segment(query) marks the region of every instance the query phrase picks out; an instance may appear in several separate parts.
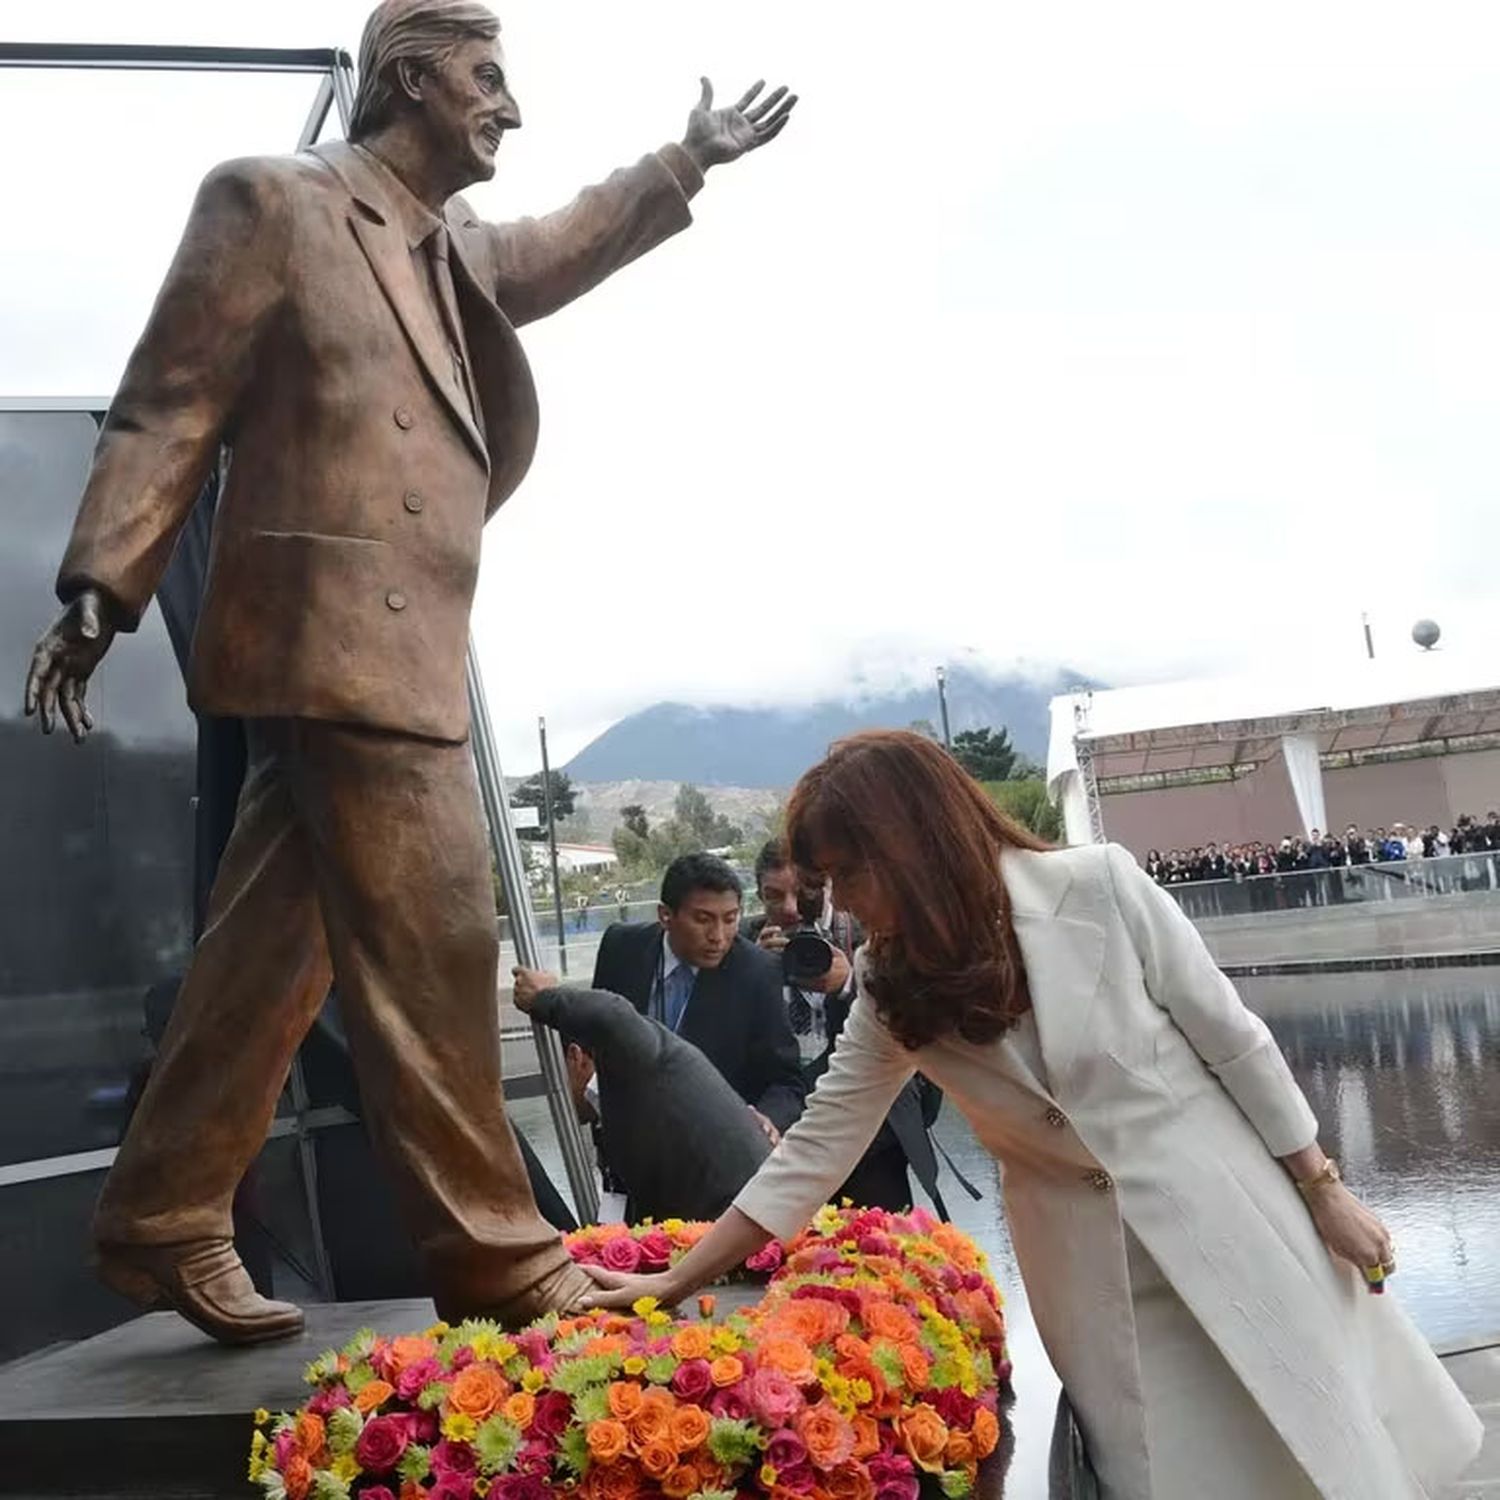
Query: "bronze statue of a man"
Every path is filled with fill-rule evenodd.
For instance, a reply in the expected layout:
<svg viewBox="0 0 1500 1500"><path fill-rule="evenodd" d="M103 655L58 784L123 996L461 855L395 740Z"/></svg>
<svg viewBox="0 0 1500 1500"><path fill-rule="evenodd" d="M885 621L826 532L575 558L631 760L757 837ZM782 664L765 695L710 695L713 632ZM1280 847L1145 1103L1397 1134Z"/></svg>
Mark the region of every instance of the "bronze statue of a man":
<svg viewBox="0 0 1500 1500"><path fill-rule="evenodd" d="M489 1313L513 1323L571 1303L587 1284L536 1209L502 1103L497 1012L497 936L490 872L469 752L464 657L483 525L526 474L537 436L536 392L514 328L556 310L685 226L705 171L770 141L785 125L796 96L753 88L732 108L714 110L707 80L682 142L648 155L547 217L500 225L481 223L457 192L492 175L500 139L522 121L506 79L497 18L472 0L384 0L366 24L350 140L291 157L235 160L210 172L105 423L57 584L64 612L35 648L24 703L50 733L59 713L77 741L91 728L85 685L116 633L136 628L221 445L231 450L192 658L189 699L196 711L245 719L251 760L204 930L151 1078L97 1205L94 1230L104 1280L146 1305L169 1305L222 1342L249 1343L297 1332L301 1311L257 1295L230 1243L231 1194L264 1139L295 1049L336 981L370 1130L393 1174L443 1316Z"/></svg>

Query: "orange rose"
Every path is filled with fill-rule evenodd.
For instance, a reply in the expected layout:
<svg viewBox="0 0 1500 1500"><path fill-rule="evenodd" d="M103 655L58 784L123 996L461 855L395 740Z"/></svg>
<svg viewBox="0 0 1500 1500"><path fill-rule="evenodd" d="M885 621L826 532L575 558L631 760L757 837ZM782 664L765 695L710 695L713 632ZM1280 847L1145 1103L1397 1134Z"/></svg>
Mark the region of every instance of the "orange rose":
<svg viewBox="0 0 1500 1500"><path fill-rule="evenodd" d="M428 1493L425 1487L413 1480L408 1480L403 1481L399 1495L398 1500L425 1500Z"/></svg>
<svg viewBox="0 0 1500 1500"><path fill-rule="evenodd" d="M630 1436L638 1448L654 1442L670 1442L670 1432L672 1416L671 1407L657 1401L643 1401L629 1421Z"/></svg>
<svg viewBox="0 0 1500 1500"><path fill-rule="evenodd" d="M917 1466L930 1472L940 1472L949 1434L947 1426L939 1414L929 1405L924 1403L903 1409L897 1423L897 1428L907 1452Z"/></svg>
<svg viewBox="0 0 1500 1500"><path fill-rule="evenodd" d="M713 1360L710 1366L710 1378L715 1388L722 1388L734 1385L743 1377L744 1369L743 1362L733 1355L725 1355Z"/></svg>
<svg viewBox="0 0 1500 1500"><path fill-rule="evenodd" d="M924 1352L915 1344L900 1344L898 1348L904 1379L909 1389L919 1393L926 1389L930 1375L930 1364Z"/></svg>
<svg viewBox="0 0 1500 1500"><path fill-rule="evenodd" d="M758 1363L780 1371L797 1384L808 1384L814 1377L812 1353L800 1339L772 1335L761 1341L758 1350Z"/></svg>
<svg viewBox="0 0 1500 1500"><path fill-rule="evenodd" d="M502 1412L506 1419L523 1431L530 1427L535 1415L535 1397L527 1391L516 1391L503 1402Z"/></svg>
<svg viewBox="0 0 1500 1500"><path fill-rule="evenodd" d="M313 1479L313 1469L307 1458L300 1452L296 1452L291 1455L282 1471L282 1482L289 1500L305 1500L311 1490Z"/></svg>
<svg viewBox="0 0 1500 1500"><path fill-rule="evenodd" d="M456 1376L448 1392L447 1403L451 1410L471 1417L477 1422L483 1422L492 1414L510 1392L510 1385L493 1365L476 1363L468 1366Z"/></svg>
<svg viewBox="0 0 1500 1500"><path fill-rule="evenodd" d="M643 1397L642 1387L635 1381L617 1381L609 1386L607 1396L608 1406L611 1416L621 1421L628 1422L641 1408Z"/></svg>
<svg viewBox="0 0 1500 1500"><path fill-rule="evenodd" d="M852 1455L854 1459L861 1460L871 1457L880 1451L881 1445L880 1429L876 1421L870 1416L860 1413L851 1420L854 1431L854 1445Z"/></svg>
<svg viewBox="0 0 1500 1500"><path fill-rule="evenodd" d="M690 1464L683 1464L672 1470L661 1482L662 1492L671 1500L685 1500L697 1492L701 1486L700 1476L696 1467Z"/></svg>
<svg viewBox="0 0 1500 1500"><path fill-rule="evenodd" d="M377 1379L363 1386L354 1398L354 1408L362 1414L368 1414L375 1410L394 1395L394 1388L387 1382Z"/></svg>
<svg viewBox="0 0 1500 1500"><path fill-rule="evenodd" d="M311 1460L323 1449L326 1439L326 1431L323 1419L315 1413L305 1411L296 1418L294 1433L298 1449Z"/></svg>
<svg viewBox="0 0 1500 1500"><path fill-rule="evenodd" d="M879 1337L888 1339L897 1344L916 1343L919 1335L918 1326L906 1311L888 1302L871 1299L862 1306L862 1319L867 1333L871 1338Z"/></svg>
<svg viewBox="0 0 1500 1500"><path fill-rule="evenodd" d="M819 1468L827 1470L849 1459L853 1452L854 1434L852 1425L825 1399L798 1414L794 1423L795 1430L805 1446L812 1461Z"/></svg>
<svg viewBox="0 0 1500 1500"><path fill-rule="evenodd" d="M586 1443L591 1458L602 1464L608 1464L623 1455L628 1445L630 1436L624 1424L612 1419L603 1419L589 1424L586 1431Z"/></svg>
<svg viewBox="0 0 1500 1500"><path fill-rule="evenodd" d="M653 1441L640 1446L637 1451L637 1459L642 1469L649 1478L660 1481L678 1465L677 1452L669 1442Z"/></svg>
<svg viewBox="0 0 1500 1500"><path fill-rule="evenodd" d="M433 1340L417 1335L397 1337L389 1344L386 1357L393 1374L398 1375L411 1366L436 1354L436 1345Z"/></svg>
<svg viewBox="0 0 1500 1500"><path fill-rule="evenodd" d="M616 1335L605 1334L588 1341L583 1350L584 1354L588 1356L611 1355L617 1354L622 1356L628 1352L628 1345L626 1340Z"/></svg>
<svg viewBox="0 0 1500 1500"><path fill-rule="evenodd" d="M930 1233L931 1242L946 1254L960 1270L969 1271L978 1269L978 1258L975 1246L966 1236L949 1224L939 1224Z"/></svg>
<svg viewBox="0 0 1500 1500"><path fill-rule="evenodd" d="M875 1500L875 1483L862 1463L847 1463L839 1466L826 1476L825 1485L831 1500Z"/></svg>
<svg viewBox="0 0 1500 1500"><path fill-rule="evenodd" d="M975 1413L972 1425L972 1436L977 1456L982 1460L995 1451L999 1441L999 1423L996 1415L984 1407L980 1407Z"/></svg>
<svg viewBox="0 0 1500 1500"><path fill-rule="evenodd" d="M618 1462L600 1466L592 1470L589 1477L595 1483L591 1493L595 1500L637 1500L642 1491L641 1474L636 1465L627 1459Z"/></svg>
<svg viewBox="0 0 1500 1500"><path fill-rule="evenodd" d="M677 1331L671 1339L670 1346L672 1353L682 1360L704 1358L710 1353L710 1331L702 1324L688 1324Z"/></svg>
<svg viewBox="0 0 1500 1500"><path fill-rule="evenodd" d="M1004 1339L1004 1323L1001 1315L980 1290L958 1292L955 1299L965 1318L974 1324L982 1336L988 1339Z"/></svg>
<svg viewBox="0 0 1500 1500"><path fill-rule="evenodd" d="M710 1420L706 1412L696 1406L684 1405L672 1413L670 1421L670 1442L679 1453L689 1452L705 1443L709 1435Z"/></svg>
<svg viewBox="0 0 1500 1500"><path fill-rule="evenodd" d="M953 1468L962 1467L977 1461L977 1454L974 1443L970 1435L959 1431L950 1431L947 1443L944 1450L944 1462L946 1467Z"/></svg>

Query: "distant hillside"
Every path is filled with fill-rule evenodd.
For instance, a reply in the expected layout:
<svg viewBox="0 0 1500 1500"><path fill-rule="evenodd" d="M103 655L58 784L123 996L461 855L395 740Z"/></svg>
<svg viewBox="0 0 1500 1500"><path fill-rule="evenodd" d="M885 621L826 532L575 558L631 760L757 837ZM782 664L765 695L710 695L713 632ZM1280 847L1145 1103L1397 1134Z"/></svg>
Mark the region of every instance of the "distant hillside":
<svg viewBox="0 0 1500 1500"><path fill-rule="evenodd" d="M660 781L743 788L788 786L840 736L865 728L903 728L920 719L939 725L938 694L935 685L846 703L833 700L798 708L695 708L681 703L660 703L621 720L581 751L564 769L575 782ZM1079 677L1059 675L1052 683L987 677L965 670L954 670L947 685L952 732L986 725L1007 727L1020 751L1038 761L1045 759L1050 697L1079 684Z"/></svg>

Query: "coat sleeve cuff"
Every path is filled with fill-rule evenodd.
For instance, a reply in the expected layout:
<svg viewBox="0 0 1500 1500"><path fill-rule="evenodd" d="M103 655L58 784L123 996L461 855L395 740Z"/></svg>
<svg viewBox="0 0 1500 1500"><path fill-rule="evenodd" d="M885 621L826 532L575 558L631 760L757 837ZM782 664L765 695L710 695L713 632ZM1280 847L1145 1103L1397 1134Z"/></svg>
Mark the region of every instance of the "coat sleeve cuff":
<svg viewBox="0 0 1500 1500"><path fill-rule="evenodd" d="M1318 1136L1318 1121L1294 1079L1286 1059L1273 1039L1268 1038L1264 1044L1212 1069L1264 1141L1272 1156L1285 1157L1314 1143Z"/></svg>
<svg viewBox="0 0 1500 1500"><path fill-rule="evenodd" d="M704 185L704 175L683 147L677 143L668 143L656 153L658 158L668 169L676 180L685 198L692 199Z"/></svg>

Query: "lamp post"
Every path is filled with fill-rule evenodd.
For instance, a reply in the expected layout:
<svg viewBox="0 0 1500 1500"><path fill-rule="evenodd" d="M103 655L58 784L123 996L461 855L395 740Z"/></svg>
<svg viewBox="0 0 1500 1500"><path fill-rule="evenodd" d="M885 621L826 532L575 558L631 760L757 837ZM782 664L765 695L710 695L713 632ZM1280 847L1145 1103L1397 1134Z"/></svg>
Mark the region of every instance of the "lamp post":
<svg viewBox="0 0 1500 1500"><path fill-rule="evenodd" d="M538 719L542 766L544 812L547 826L560 972L565 977L568 973L563 906L560 884L558 855L545 721L544 715Z"/></svg>
<svg viewBox="0 0 1500 1500"><path fill-rule="evenodd" d="M940 665L936 669L936 677L938 688L943 739L944 747L951 752L952 748L946 690L947 671L945 667Z"/></svg>

